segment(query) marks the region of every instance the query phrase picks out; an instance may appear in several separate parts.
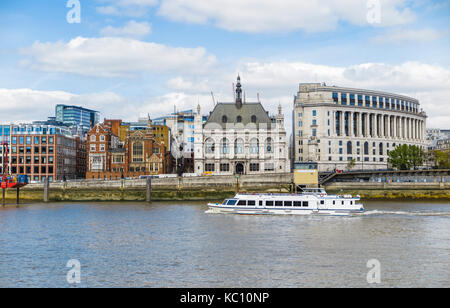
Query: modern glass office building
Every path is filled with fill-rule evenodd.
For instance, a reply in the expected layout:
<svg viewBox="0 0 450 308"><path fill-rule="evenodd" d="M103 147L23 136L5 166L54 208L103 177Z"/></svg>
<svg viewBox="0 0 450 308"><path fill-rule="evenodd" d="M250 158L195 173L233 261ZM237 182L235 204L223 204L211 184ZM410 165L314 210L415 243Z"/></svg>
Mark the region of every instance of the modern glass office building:
<svg viewBox="0 0 450 308"><path fill-rule="evenodd" d="M56 120L70 126L80 126L84 130L90 130L95 124L99 123L100 117L100 112L92 110L81 107L75 106L61 105L57 105L55 109L55 114Z"/></svg>

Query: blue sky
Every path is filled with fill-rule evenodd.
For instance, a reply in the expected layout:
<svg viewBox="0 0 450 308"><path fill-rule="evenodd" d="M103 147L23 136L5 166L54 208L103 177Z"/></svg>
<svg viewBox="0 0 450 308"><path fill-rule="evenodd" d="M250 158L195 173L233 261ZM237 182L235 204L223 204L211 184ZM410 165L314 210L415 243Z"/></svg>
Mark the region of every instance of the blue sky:
<svg viewBox="0 0 450 308"><path fill-rule="evenodd" d="M0 1L0 104L1 122L38 120L51 116L56 103L76 104L100 110L105 117L132 120L147 112L155 117L172 111L175 104L179 109L194 108L199 102L205 114L212 109L211 90L219 101L228 101L232 98L231 85L237 74L241 74L248 100L256 100L256 93L260 93L263 105L273 113L280 102L287 116L290 112L299 82L326 82L334 85L382 90L418 97L429 116L429 127L450 128L450 56L450 1L396 0L342 0L338 1L314 0L305 1L293 0L81 0L81 23L67 23L67 0L19 1ZM375 12L380 19L378 23L369 22L367 14Z"/></svg>

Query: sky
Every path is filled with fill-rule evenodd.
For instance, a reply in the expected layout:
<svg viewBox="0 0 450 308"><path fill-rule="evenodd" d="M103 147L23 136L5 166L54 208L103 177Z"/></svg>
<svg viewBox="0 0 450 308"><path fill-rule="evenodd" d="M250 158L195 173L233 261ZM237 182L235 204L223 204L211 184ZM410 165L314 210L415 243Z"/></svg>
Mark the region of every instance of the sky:
<svg viewBox="0 0 450 308"><path fill-rule="evenodd" d="M55 104L69 104L99 110L103 117L131 121L148 114L154 118L179 110L195 109L199 103L203 113L208 114L213 108L212 91L217 102L233 101L232 84L240 74L247 101L256 101L258 92L262 103L271 114L277 113L278 104L282 105L289 130L294 97L301 82L324 82L328 85L378 90L411 96L420 100L421 106L428 115L427 127L450 129L450 0L226 0L42 0L38 1L2 0L0 4L0 123L28 122L54 116Z"/></svg>

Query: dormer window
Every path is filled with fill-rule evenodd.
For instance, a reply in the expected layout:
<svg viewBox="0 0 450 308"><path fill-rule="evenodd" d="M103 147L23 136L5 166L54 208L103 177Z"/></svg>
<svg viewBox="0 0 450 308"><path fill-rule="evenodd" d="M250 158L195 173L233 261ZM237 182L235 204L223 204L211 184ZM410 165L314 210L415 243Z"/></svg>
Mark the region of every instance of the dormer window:
<svg viewBox="0 0 450 308"><path fill-rule="evenodd" d="M239 116L237 118L237 123L241 123L242 122L242 118L243 117Z"/></svg>
<svg viewBox="0 0 450 308"><path fill-rule="evenodd" d="M222 123L227 123L228 121L227 116L224 115L222 118Z"/></svg>
<svg viewBox="0 0 450 308"><path fill-rule="evenodd" d="M251 122L254 123L258 122L257 121L257 118L254 114L251 118Z"/></svg>

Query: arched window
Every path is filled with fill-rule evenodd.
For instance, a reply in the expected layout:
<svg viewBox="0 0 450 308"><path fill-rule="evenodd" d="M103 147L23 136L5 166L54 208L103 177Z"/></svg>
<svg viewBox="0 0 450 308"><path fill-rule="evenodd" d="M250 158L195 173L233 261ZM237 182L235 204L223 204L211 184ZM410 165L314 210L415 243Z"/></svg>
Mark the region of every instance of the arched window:
<svg viewBox="0 0 450 308"><path fill-rule="evenodd" d="M274 152L273 147L273 142L272 138L267 138L266 143L265 150L266 148L266 153L272 153Z"/></svg>
<svg viewBox="0 0 450 308"><path fill-rule="evenodd" d="M253 138L252 140L251 138L250 145L250 154L259 154L259 140L257 138Z"/></svg>
<svg viewBox="0 0 450 308"><path fill-rule="evenodd" d="M254 123L258 122L257 121L257 118L254 114L251 118L251 122Z"/></svg>
<svg viewBox="0 0 450 308"><path fill-rule="evenodd" d="M227 154L229 153L229 149L228 142L227 138L223 138L221 144L221 153L223 154Z"/></svg>
<svg viewBox="0 0 450 308"><path fill-rule="evenodd" d="M226 117L225 114L222 118L222 123L227 123L228 121L227 115Z"/></svg>
<svg viewBox="0 0 450 308"><path fill-rule="evenodd" d="M206 145L206 152L207 154L211 154L215 152L215 144L213 139L212 138L208 138L205 143Z"/></svg>
<svg viewBox="0 0 450 308"><path fill-rule="evenodd" d="M352 142L350 141L348 141L347 146L347 154L351 154L350 155L352 154Z"/></svg>
<svg viewBox="0 0 450 308"><path fill-rule="evenodd" d="M237 116L237 120L236 118L237 123L242 123L242 117L241 116Z"/></svg>
<svg viewBox="0 0 450 308"><path fill-rule="evenodd" d="M364 155L369 155L369 146L368 142L365 142L364 145Z"/></svg>
<svg viewBox="0 0 450 308"><path fill-rule="evenodd" d="M243 154L244 152L244 143L243 139L239 138L235 140L235 150L234 148L235 154Z"/></svg>

